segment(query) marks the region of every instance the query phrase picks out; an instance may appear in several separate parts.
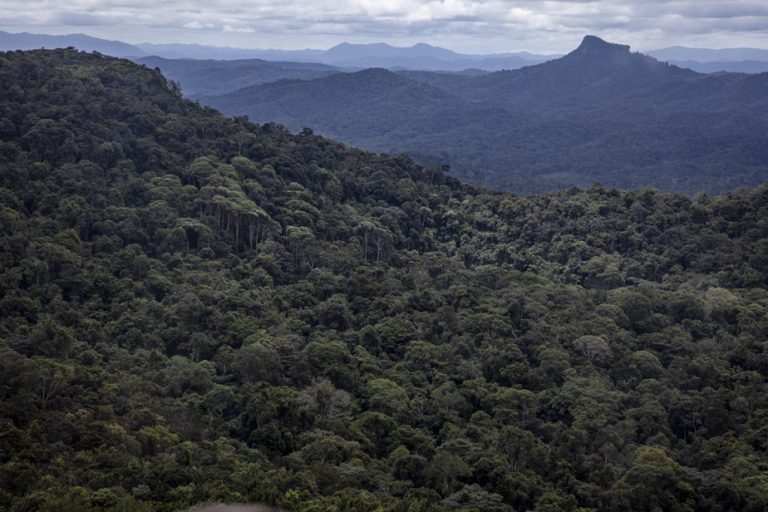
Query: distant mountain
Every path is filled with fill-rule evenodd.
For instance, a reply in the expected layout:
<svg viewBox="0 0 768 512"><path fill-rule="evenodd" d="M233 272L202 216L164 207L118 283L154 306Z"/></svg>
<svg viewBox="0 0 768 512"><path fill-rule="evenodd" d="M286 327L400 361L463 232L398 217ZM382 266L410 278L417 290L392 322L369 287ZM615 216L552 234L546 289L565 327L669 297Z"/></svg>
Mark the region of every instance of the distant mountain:
<svg viewBox="0 0 768 512"><path fill-rule="evenodd" d="M142 43L137 45L147 54L158 56L170 59L228 60L261 59L265 60L294 61L315 61L325 52L321 50L271 50L208 46L196 44L162 44Z"/></svg>
<svg viewBox="0 0 768 512"><path fill-rule="evenodd" d="M382 43L366 44L357 44L343 43L325 51L320 60L333 65L355 68L364 67L400 68L414 70L428 70L459 71L469 68L476 68L491 71L506 69L515 69L543 62L553 57L526 53L515 54L477 55L461 54L456 52L422 43L409 47L397 47Z"/></svg>
<svg viewBox="0 0 768 512"><path fill-rule="evenodd" d="M306 49L296 50L253 49L209 46L196 44L161 44L143 43L136 45L96 38L82 34L59 36L23 33L15 34L0 31L0 51L24 49L74 47L83 51L95 51L112 56L127 57L159 56L168 59L223 60L253 60L305 62L322 63L335 66L356 69L379 67L391 69L461 71L470 68L492 71L507 69L515 69L543 62L554 57L550 55L539 55L526 52L482 55L463 54L422 43L409 47L396 47L384 43L362 44L342 43L327 50Z"/></svg>
<svg viewBox="0 0 768 512"><path fill-rule="evenodd" d="M675 87L694 77L695 73L675 67L638 53L630 53L630 46L608 43L594 36L586 36L578 48L565 56L539 65L519 70L492 73L463 82L454 82L454 86L448 88L455 94L474 101L488 101L505 105L510 108L526 110L546 108L581 107L590 104L602 104L644 94L663 83L664 87Z"/></svg>
<svg viewBox="0 0 768 512"><path fill-rule="evenodd" d="M718 73L722 72L741 73L761 73L768 72L768 61L750 60L744 61L726 61L708 62L686 61L669 61L669 63L679 67L693 70L700 73Z"/></svg>
<svg viewBox="0 0 768 512"><path fill-rule="evenodd" d="M763 49L747 48L710 49L700 48L692 48L677 46L671 47L645 53L659 60L668 61L720 62L757 61L768 61L768 50Z"/></svg>
<svg viewBox="0 0 768 512"><path fill-rule="evenodd" d="M137 57L145 55L144 51L137 47L123 42L101 39L82 34L72 34L59 36L27 33L10 33L0 31L0 51L25 50L45 48L51 49L72 47L89 52L96 51L106 55L121 57Z"/></svg>
<svg viewBox="0 0 768 512"><path fill-rule="evenodd" d="M755 185L768 177L768 75L723 74L707 75L680 68L631 51L628 46L611 44L589 35L576 50L559 59L519 70L473 74L371 70L359 73L345 73L308 81L281 81L200 100L233 115L249 115L254 121L276 121L296 130L306 126L369 150L409 153L427 163L451 164L457 175L478 184L526 193L570 186L587 186L596 181L620 188L656 187L665 190L692 193L701 190L720 192L742 185Z"/></svg>
<svg viewBox="0 0 768 512"><path fill-rule="evenodd" d="M144 43L139 45L146 53L174 59L182 58L227 60L238 59L262 59L267 60L317 62L346 68L359 69L378 67L392 69L459 71L470 68L492 71L504 69L514 69L543 62L554 56L538 55L525 52L502 54L478 55L461 54L456 52L422 43L409 47L396 47L384 43L362 44L353 44L344 42L327 50L269 50L215 47L183 44L152 44Z"/></svg>
<svg viewBox="0 0 768 512"><path fill-rule="evenodd" d="M313 79L339 72L337 68L317 63L271 62L259 59L237 60L215 60L169 59L153 56L135 60L151 68L159 68L165 76L182 84L185 95L192 98L208 95L218 95L246 87L286 79Z"/></svg>
<svg viewBox="0 0 768 512"><path fill-rule="evenodd" d="M344 42L327 50L324 54L324 58L328 60L339 61L348 61L363 58L380 58L384 59L407 58L429 58L446 61L463 57L454 51L432 46L424 43L419 43L410 47L397 47L384 43L360 44L353 44Z"/></svg>
<svg viewBox="0 0 768 512"><path fill-rule="evenodd" d="M732 72L739 73L759 73L768 72L768 50L751 48L709 49L680 47L676 46L655 51L647 52L647 55L680 67L690 69L702 73Z"/></svg>
<svg viewBox="0 0 768 512"><path fill-rule="evenodd" d="M459 125L469 119L474 121L497 113L493 110L459 99L440 89L384 69L369 69L353 73L341 73L311 81L285 80L244 89L217 97L200 98L203 102L227 113L236 114L246 113L256 122L277 121L295 130L305 127L314 127L326 135L339 137L356 145L382 151L389 151L397 147L397 142L404 138L414 141L420 140L421 134L441 132L445 126L453 124ZM408 146L412 150L419 150L419 143Z"/></svg>

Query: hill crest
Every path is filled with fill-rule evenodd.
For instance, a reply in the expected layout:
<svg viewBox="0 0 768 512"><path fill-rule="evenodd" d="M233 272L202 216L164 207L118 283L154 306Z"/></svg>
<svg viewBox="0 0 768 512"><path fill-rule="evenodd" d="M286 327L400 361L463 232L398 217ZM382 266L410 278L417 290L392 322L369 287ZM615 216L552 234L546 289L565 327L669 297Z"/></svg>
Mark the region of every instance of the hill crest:
<svg viewBox="0 0 768 512"><path fill-rule="evenodd" d="M606 42L606 41L596 36L588 35L584 37L582 43L569 55L595 55L599 56L610 55L624 55L630 53L630 46L626 45Z"/></svg>

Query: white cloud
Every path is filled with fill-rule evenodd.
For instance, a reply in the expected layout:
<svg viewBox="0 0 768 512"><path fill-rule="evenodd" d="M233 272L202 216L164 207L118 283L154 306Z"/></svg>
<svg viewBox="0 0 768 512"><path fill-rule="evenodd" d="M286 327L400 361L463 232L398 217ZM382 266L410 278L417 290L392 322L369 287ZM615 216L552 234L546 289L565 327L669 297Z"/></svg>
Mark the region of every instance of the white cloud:
<svg viewBox="0 0 768 512"><path fill-rule="evenodd" d="M250 27L239 26L235 26L228 24L224 24L222 28L224 32L247 33L253 33L256 31Z"/></svg>
<svg viewBox="0 0 768 512"><path fill-rule="evenodd" d="M572 48L585 33L593 33L643 49L679 44L711 46L768 46L768 3L764 0L312 0L209 0L194 3L172 0L0 0L0 28L55 33L75 32L84 25L94 35L129 41L186 42L257 47L326 47L344 40L360 42L385 41L397 44L411 44L421 41L467 51L493 51L522 50L563 52Z"/></svg>
<svg viewBox="0 0 768 512"><path fill-rule="evenodd" d="M207 29L213 29L217 26L215 24L208 22L203 23L203 22L197 20L193 20L182 25L183 28L196 30Z"/></svg>

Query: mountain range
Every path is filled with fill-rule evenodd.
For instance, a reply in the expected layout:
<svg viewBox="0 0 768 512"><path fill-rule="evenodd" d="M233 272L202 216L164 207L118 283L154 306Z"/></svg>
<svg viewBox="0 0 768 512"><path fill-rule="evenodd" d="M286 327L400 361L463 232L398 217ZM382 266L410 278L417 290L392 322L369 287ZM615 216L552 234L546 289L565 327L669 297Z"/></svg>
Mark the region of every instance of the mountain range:
<svg viewBox="0 0 768 512"><path fill-rule="evenodd" d="M577 49L565 56L518 69L490 72L476 69L459 72L374 68L351 72L364 62L400 63L422 59L445 62L469 56L422 44L406 49L382 44L364 45L341 44L322 53L342 67L314 62L269 61L262 59L217 60L169 59L153 56L131 56L135 61L160 71L179 84L186 95L231 115L246 115L258 122L278 122L297 132L306 127L362 148L388 153L405 153L425 163L450 166L456 176L479 185L525 193L575 186L587 187L595 181L621 188L652 187L691 194L701 190L720 193L738 186L758 184L766 175L768 121L761 113L766 111L766 74L702 74L629 51L629 46L609 43L589 35ZM90 45L91 49L131 54L142 49L112 42L79 36L59 36L34 42L34 36L2 34L5 47L15 44ZM760 57L760 51L716 51L722 58ZM707 56L706 51L687 52L677 47L667 57ZM311 60L320 55L314 50L303 56Z"/></svg>
<svg viewBox="0 0 768 512"><path fill-rule="evenodd" d="M316 60L342 67L355 68L365 68L376 67L393 69L398 68L417 70L461 71L472 68L494 71L504 69L514 69L543 62L554 57L550 55L538 55L525 52L485 55L475 55L463 54L422 43L409 47L395 47L384 43L364 44L343 43L326 51Z"/></svg>
<svg viewBox="0 0 768 512"><path fill-rule="evenodd" d="M409 47L398 47L383 43L361 44L353 44L344 42L327 50L253 50L207 47L195 45L165 45L143 44L137 45L147 53L172 58L217 59L233 59L256 58L269 60L317 62L344 68L355 69L376 67L421 70L460 71L470 68L489 70L514 69L542 62L554 57L549 55L539 55L526 52L485 55L475 55L463 54L422 43Z"/></svg>
<svg viewBox="0 0 768 512"><path fill-rule="evenodd" d="M377 67L396 69L451 71L462 71L466 69L479 69L490 71L519 68L553 59L559 55L545 55L521 52L481 55L463 54L422 43L407 47L396 47L383 43L361 44L342 43L327 50L308 49L302 50L271 50L208 46L197 44L163 44L143 43L135 45L95 38L81 34L58 36L25 33L15 34L0 31L0 50L67 47L71 46L84 51L98 51L107 55L123 57L138 57L151 55L171 59L224 60L253 60L313 62L354 69ZM680 66L707 73L723 71L757 73L768 70L768 50L748 48L714 49L689 48L677 46L646 52L649 56Z"/></svg>
<svg viewBox="0 0 768 512"><path fill-rule="evenodd" d="M394 153L405 152L427 162L451 165L458 176L484 186L526 192L571 186L587 186L595 181L622 188L655 186L665 190L693 193L699 190L721 192L737 186L756 184L768 177L768 118L757 114L768 110L768 75L719 74L707 75L680 68L631 51L628 46L609 43L589 35L577 49L562 58L517 70L473 75L377 70L338 74L313 80L282 81L250 87L219 96L203 97L201 101L231 115L247 115L256 122L277 121L295 130L307 127L367 149Z"/></svg>

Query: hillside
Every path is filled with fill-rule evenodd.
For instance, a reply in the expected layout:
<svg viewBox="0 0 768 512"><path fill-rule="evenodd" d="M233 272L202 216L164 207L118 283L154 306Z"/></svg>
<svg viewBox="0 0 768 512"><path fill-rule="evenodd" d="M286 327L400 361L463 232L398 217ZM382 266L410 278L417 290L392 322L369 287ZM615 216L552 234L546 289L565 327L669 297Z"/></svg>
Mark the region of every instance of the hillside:
<svg viewBox="0 0 768 512"><path fill-rule="evenodd" d="M705 75L681 69L629 51L627 46L611 44L588 36L577 50L559 59L513 71L471 74L369 71L296 82L277 82L200 100L230 115L248 115L253 121L277 121L296 131L308 126L323 134L369 150L409 154L423 162L451 166L456 176L479 185L522 193L531 193L576 186L587 187L595 182L628 190L649 187L690 194L703 190L718 194L739 186L755 186L768 178L768 116L768 75L731 74Z"/></svg>
<svg viewBox="0 0 768 512"><path fill-rule="evenodd" d="M271 62L257 59L229 60L167 59L153 56L140 58L135 61L150 68L159 68L164 76L183 85L184 95L192 99L203 96L223 94L248 87L281 80L294 79L315 79L339 72L338 68L316 63L282 62Z"/></svg>
<svg viewBox="0 0 768 512"><path fill-rule="evenodd" d="M255 125L188 102L160 73L130 62L70 50L0 53L0 293L0 509L12 511L176 511L203 502L260 503L295 511L494 511L617 512L762 510L768 499L766 420L768 413L768 186L693 199L649 190L623 192L598 186L528 197L480 193L433 168L349 148L306 131L294 136L274 124Z"/></svg>
<svg viewBox="0 0 768 512"><path fill-rule="evenodd" d="M281 81L243 89L217 97L200 97L201 101L224 112L248 113L253 122L276 121L295 131L311 127L330 137L337 137L358 146L385 152L398 148L398 141L402 141L414 149L431 145L422 143L422 137L433 135L437 132L444 136L446 130L456 127L465 133L466 127L461 123L483 123L498 117L498 113L453 96L436 87L384 69L370 69L352 73L340 73L315 80ZM407 147L399 147L399 151L407 151Z"/></svg>

